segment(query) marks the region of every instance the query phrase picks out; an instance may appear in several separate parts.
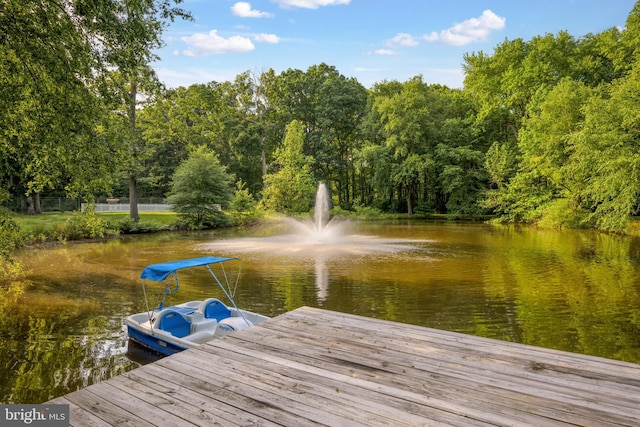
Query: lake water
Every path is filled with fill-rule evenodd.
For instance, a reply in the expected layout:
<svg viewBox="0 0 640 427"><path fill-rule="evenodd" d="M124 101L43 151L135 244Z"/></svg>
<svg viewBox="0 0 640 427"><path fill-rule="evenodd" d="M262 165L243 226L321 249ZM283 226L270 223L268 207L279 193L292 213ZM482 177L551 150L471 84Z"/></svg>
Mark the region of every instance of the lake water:
<svg viewBox="0 0 640 427"><path fill-rule="evenodd" d="M145 308L139 275L147 264L205 255L239 256L242 261L242 274L236 300L239 306L273 317L305 305L331 310L626 361L640 363L640 239L573 230L553 231L522 227L505 227L474 223L419 221L346 223L320 239L308 237L284 223L239 230L126 237L100 242L69 243L38 250L25 250L18 255L27 268L32 284L21 297L0 299L0 403L39 403L127 371L153 359L143 352L129 350L122 319ZM184 301L222 293L209 287L206 275L182 276L178 295Z"/></svg>

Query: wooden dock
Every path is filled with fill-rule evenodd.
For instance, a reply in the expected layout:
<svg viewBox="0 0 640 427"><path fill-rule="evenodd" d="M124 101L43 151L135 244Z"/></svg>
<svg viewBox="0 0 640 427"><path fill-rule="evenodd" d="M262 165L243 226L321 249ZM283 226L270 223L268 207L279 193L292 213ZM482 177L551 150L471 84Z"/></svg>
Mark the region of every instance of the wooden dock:
<svg viewBox="0 0 640 427"><path fill-rule="evenodd" d="M494 340L306 307L302 307L248 329L142 367L51 401L70 404L71 426L299 426L316 425L339 426L415 426L460 425L546 426L567 425L596 426L640 426L640 365Z"/></svg>

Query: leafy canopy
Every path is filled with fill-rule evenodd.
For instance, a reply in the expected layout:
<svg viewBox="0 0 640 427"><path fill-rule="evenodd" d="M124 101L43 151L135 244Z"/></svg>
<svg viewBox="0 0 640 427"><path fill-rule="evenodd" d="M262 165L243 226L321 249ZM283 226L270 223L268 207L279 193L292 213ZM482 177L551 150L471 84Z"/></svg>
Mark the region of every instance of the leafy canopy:
<svg viewBox="0 0 640 427"><path fill-rule="evenodd" d="M312 157L304 155L302 150L304 139L304 128L301 122L294 120L288 125L285 138L281 147L276 150L276 161L280 167L278 171L265 177L265 181L267 186L263 192L263 203L267 208L282 212L295 213L308 212L313 206L316 182L311 172Z"/></svg>
<svg viewBox="0 0 640 427"><path fill-rule="evenodd" d="M192 225L203 227L215 223L219 210L217 204L222 208L226 208L234 197L233 178L221 164L216 154L205 146L200 146L192 151L187 159L178 166L173 176L173 184L168 201L180 215L190 221Z"/></svg>

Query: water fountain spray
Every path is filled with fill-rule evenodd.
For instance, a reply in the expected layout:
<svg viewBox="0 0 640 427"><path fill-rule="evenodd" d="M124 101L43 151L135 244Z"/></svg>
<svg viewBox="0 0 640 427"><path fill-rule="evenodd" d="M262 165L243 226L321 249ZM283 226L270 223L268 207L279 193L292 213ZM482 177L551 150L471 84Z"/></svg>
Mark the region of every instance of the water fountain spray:
<svg viewBox="0 0 640 427"><path fill-rule="evenodd" d="M320 182L316 194L314 216L314 222L317 234L321 236L326 226L329 221L329 214L331 207L331 203L329 195L328 190L324 182Z"/></svg>

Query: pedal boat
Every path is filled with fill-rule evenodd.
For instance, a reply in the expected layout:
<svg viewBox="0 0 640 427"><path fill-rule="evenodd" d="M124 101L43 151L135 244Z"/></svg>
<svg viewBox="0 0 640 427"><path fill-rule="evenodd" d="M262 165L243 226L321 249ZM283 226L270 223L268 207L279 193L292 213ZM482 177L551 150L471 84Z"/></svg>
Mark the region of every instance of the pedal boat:
<svg viewBox="0 0 640 427"><path fill-rule="evenodd" d="M239 258L226 258L207 256L149 265L140 273L147 311L128 316L124 321L129 339L145 348L165 356L198 346L213 339L221 337L235 331L245 329L268 319L266 316L238 308L235 303L233 294L237 288L237 279L232 290L223 263L234 261L240 262ZM201 301L190 301L166 307L164 305L168 295L174 295L179 289L178 270L205 267L231 304L225 304L217 298L208 298ZM162 299L156 309L150 309L145 281L166 282ZM211 267L217 263L223 272L217 274ZM239 267L236 279L241 275ZM219 275L224 278L225 284L221 281Z"/></svg>

